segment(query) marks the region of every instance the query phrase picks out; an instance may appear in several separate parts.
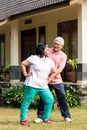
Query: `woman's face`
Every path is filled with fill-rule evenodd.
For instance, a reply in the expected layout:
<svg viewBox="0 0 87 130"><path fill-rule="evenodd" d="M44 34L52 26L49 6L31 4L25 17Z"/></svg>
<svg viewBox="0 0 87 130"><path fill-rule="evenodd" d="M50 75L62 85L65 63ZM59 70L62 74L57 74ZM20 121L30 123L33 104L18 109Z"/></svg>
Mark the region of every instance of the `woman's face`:
<svg viewBox="0 0 87 130"><path fill-rule="evenodd" d="M48 52L48 46L47 44L44 50L44 56L47 56Z"/></svg>

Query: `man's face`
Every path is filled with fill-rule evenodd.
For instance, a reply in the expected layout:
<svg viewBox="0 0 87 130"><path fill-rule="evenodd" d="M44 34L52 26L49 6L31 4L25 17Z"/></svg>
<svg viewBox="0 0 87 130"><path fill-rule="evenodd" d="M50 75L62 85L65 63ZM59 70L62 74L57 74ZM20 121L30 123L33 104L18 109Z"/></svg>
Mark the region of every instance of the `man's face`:
<svg viewBox="0 0 87 130"><path fill-rule="evenodd" d="M53 48L55 52L59 52L62 48L63 47L61 43L57 41L58 42L53 43Z"/></svg>

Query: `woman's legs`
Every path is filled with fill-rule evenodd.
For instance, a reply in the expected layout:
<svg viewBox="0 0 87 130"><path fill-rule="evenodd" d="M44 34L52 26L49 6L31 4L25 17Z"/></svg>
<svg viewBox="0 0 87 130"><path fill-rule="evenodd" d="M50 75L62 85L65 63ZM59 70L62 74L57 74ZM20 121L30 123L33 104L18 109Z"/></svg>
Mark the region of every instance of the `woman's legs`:
<svg viewBox="0 0 87 130"><path fill-rule="evenodd" d="M49 119L51 111L52 111L53 102L54 100L52 95L49 89L50 88L44 89L37 89L27 86L25 86L24 95L24 96L21 106L20 117L20 121L25 120L26 120L27 116L28 109L31 102L37 93L39 92L40 95L44 102L44 109L43 120L45 120Z"/></svg>
<svg viewBox="0 0 87 130"><path fill-rule="evenodd" d="M42 89L40 89L39 93L41 97L44 102L44 109L43 120L48 120L50 117L50 113L51 113L54 100L52 95L49 89L49 88L45 89L40 90Z"/></svg>
<svg viewBox="0 0 87 130"><path fill-rule="evenodd" d="M21 106L20 117L20 121L25 120L26 120L27 116L28 110L29 107L31 102L37 93L38 91L35 89L31 87L27 86L25 86L24 92L24 96Z"/></svg>

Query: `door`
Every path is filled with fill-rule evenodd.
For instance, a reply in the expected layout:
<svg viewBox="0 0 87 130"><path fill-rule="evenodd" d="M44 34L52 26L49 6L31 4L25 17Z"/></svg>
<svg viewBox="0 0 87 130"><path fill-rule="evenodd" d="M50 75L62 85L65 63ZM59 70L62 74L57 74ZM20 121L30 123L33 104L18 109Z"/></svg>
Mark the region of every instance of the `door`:
<svg viewBox="0 0 87 130"><path fill-rule="evenodd" d="M25 60L27 58L31 55L35 54L36 44L36 28L31 29L27 30L21 32L21 61ZM24 80L25 79L23 75L21 73L21 80Z"/></svg>
<svg viewBox="0 0 87 130"><path fill-rule="evenodd" d="M35 54L36 42L36 28L31 29L27 30L21 32L21 61L25 59L30 56L30 55Z"/></svg>

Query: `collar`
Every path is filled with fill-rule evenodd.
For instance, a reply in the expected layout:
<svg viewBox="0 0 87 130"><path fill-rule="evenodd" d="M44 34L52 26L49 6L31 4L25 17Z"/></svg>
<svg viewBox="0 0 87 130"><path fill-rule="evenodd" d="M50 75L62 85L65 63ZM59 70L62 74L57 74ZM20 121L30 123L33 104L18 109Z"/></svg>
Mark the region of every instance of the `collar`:
<svg viewBox="0 0 87 130"><path fill-rule="evenodd" d="M52 47L52 53L58 55L62 54L61 53L61 51L57 52L54 51Z"/></svg>

